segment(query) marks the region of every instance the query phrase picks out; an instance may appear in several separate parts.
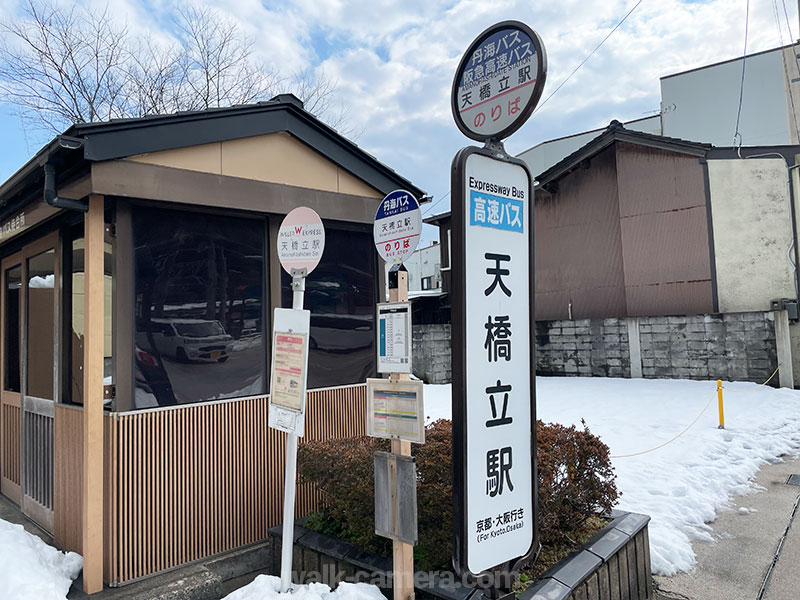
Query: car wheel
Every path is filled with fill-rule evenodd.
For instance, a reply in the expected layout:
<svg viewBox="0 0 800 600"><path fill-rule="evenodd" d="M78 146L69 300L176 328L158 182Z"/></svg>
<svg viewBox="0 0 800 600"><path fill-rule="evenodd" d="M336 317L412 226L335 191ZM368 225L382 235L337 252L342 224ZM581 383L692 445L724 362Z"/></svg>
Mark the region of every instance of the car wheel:
<svg viewBox="0 0 800 600"><path fill-rule="evenodd" d="M182 347L179 347L176 351L176 359L180 362L184 363L188 363L189 361L188 357L185 351Z"/></svg>

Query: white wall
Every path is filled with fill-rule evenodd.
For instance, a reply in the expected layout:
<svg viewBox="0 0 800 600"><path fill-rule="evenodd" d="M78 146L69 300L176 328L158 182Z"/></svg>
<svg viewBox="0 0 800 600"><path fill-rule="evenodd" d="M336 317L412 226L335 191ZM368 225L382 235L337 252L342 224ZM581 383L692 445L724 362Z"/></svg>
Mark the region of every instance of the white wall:
<svg viewBox="0 0 800 600"><path fill-rule="evenodd" d="M663 135L692 141L712 143L717 146L733 146L739 100L743 59L739 59L687 72L661 78ZM748 57L746 61L744 89L739 127L743 145L778 145L791 143L785 84L786 79L781 49Z"/></svg>
<svg viewBox="0 0 800 600"><path fill-rule="evenodd" d="M606 128L602 128L544 142L521 153L518 157L527 163L534 178L573 152L577 150L604 132ZM660 116L655 116L624 123L626 129L661 135L661 125Z"/></svg>
<svg viewBox="0 0 800 600"><path fill-rule="evenodd" d="M627 129L726 147L734 145L742 68L742 58L660 78L662 115L632 121L624 124ZM791 100L794 99L794 111L800 113L800 80L790 83L794 79L800 79L794 52L800 53L800 44L793 48L777 49L748 57L746 63L740 130L743 145L778 145L799 143ZM546 170L602 133L602 128L544 142L518 155L529 164L534 177Z"/></svg>
<svg viewBox="0 0 800 600"><path fill-rule="evenodd" d="M441 288L440 273L441 260L440 255L441 246L437 243L432 243L431 245L417 250L403 263L409 274L409 291L416 291L422 290L422 279L426 277L432 277L432 288Z"/></svg>
<svg viewBox="0 0 800 600"><path fill-rule="evenodd" d="M739 312L769 310L772 298L795 298L793 271L786 257L792 242L791 220L787 189L787 168L783 159L749 159L709 160L708 164L719 309L723 312Z"/></svg>

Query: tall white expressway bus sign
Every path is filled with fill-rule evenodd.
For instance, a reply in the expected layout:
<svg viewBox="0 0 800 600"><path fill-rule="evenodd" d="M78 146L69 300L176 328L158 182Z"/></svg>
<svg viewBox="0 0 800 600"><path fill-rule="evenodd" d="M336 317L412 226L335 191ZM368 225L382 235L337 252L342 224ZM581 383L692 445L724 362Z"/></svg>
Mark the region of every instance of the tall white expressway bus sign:
<svg viewBox="0 0 800 600"><path fill-rule="evenodd" d="M538 549L536 490L533 316L533 199L530 173L523 162L506 154L501 141L524 123L541 95L547 66L541 41L529 27L513 20L491 26L475 40L462 59L453 84L453 112L457 125L468 137L485 142L485 147L465 147L456 154L452 168L453 278L453 393L455 528L454 564L460 573L477 577L493 570L512 571ZM489 128L493 116L497 117L498 124Z"/></svg>

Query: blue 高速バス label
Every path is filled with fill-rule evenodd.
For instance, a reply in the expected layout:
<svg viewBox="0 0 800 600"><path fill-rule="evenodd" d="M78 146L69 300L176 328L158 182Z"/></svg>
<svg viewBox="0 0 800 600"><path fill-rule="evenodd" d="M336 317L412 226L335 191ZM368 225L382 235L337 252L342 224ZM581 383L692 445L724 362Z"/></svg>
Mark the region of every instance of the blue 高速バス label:
<svg viewBox="0 0 800 600"><path fill-rule="evenodd" d="M471 226L480 226L522 233L524 232L524 206L523 201L489 194L482 192L470 190L470 213L469 222Z"/></svg>

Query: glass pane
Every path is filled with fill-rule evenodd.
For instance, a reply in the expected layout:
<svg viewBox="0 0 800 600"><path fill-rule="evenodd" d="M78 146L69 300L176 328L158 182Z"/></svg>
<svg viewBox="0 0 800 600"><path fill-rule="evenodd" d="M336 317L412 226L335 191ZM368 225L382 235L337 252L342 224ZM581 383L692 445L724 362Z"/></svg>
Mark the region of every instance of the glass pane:
<svg viewBox="0 0 800 600"><path fill-rule="evenodd" d="M141 408L264 394L266 367L262 312L264 301L264 221L138 207L134 212L135 278L135 407Z"/></svg>
<svg viewBox="0 0 800 600"><path fill-rule="evenodd" d="M308 377L308 388L315 388L360 383L375 373L374 323L375 307L375 252L371 233L337 230L326 226L326 243L322 261L306 280L305 308L311 310L311 332ZM292 297L290 276L282 271L282 307L291 307Z"/></svg>
<svg viewBox="0 0 800 600"><path fill-rule="evenodd" d="M52 249L28 259L27 317L27 395L39 398L54 399L54 369L53 365L55 289L54 265L55 253Z"/></svg>
<svg viewBox="0 0 800 600"><path fill-rule="evenodd" d="M6 312L5 325L5 338L6 342L5 353L5 374L4 389L9 391L20 392L20 292L22 280L22 269L20 264L12 268L6 270L5 307Z"/></svg>
<svg viewBox="0 0 800 600"><path fill-rule="evenodd" d="M84 238L76 238L72 243L71 273L71 330L70 353L71 357L70 380L70 401L79 404L83 404L83 356L84 334ZM113 283L112 276L113 252L111 243L105 243L104 248L104 385L113 384L113 364L112 295Z"/></svg>
<svg viewBox="0 0 800 600"><path fill-rule="evenodd" d="M71 273L71 326L70 349L71 360L70 371L70 402L83 405L83 361L84 339L84 244L83 237L72 241Z"/></svg>
<svg viewBox="0 0 800 600"><path fill-rule="evenodd" d="M111 243L106 242L104 245L104 374L104 385L110 385L114 383L113 362L113 312L112 299L113 281L112 277L113 257L113 247Z"/></svg>

